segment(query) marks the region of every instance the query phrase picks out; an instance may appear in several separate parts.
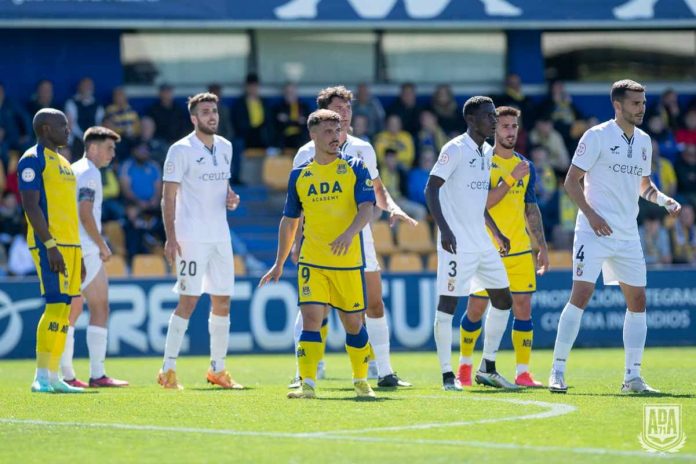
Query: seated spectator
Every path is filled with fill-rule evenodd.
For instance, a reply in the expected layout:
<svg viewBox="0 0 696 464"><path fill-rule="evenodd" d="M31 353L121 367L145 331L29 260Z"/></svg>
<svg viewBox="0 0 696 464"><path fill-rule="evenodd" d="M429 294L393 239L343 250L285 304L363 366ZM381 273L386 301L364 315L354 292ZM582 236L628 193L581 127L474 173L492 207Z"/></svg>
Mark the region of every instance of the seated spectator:
<svg viewBox="0 0 696 464"><path fill-rule="evenodd" d="M560 81L552 81L549 85L549 90L547 98L541 104L539 108L539 114L546 118L550 119L555 129L559 132L567 146L572 146L573 142L571 135L571 129L576 122L583 119L579 111L573 102L570 94L566 91L564 83Z"/></svg>
<svg viewBox="0 0 696 464"><path fill-rule="evenodd" d="M124 139L135 140L140 136L140 119L138 114L130 105L124 89L120 86L114 88L112 94L112 103L106 107L104 118L110 119L114 130Z"/></svg>
<svg viewBox="0 0 696 464"><path fill-rule="evenodd" d="M16 196L11 192L4 192L0 201L0 247L5 249L7 255L9 252L9 248L15 236L22 233L23 214Z"/></svg>
<svg viewBox="0 0 696 464"><path fill-rule="evenodd" d="M153 104L147 111L147 115L155 122L155 137L169 144L173 143L183 137L191 128L191 124L187 115L182 108L174 100L174 94L173 87L167 84L162 84L159 89L158 101Z"/></svg>
<svg viewBox="0 0 696 464"><path fill-rule="evenodd" d="M547 149L542 146L536 146L530 151L529 158L533 163L536 173L535 192L542 217L544 228L545 236L552 237L553 229L554 225L558 223L559 219L558 190L558 181L555 173L550 163Z"/></svg>
<svg viewBox="0 0 696 464"><path fill-rule="evenodd" d="M652 140L651 178L660 191L671 197L675 197L677 190L677 177L672 163L667 159L661 156L659 144L654 138Z"/></svg>
<svg viewBox="0 0 696 464"><path fill-rule="evenodd" d="M535 112L534 105L530 97L527 96L523 93L520 76L514 73L511 73L506 76L504 93L494 98L496 106L511 106L519 109L525 117L523 127L527 130L531 129L531 125L534 119Z"/></svg>
<svg viewBox="0 0 696 464"><path fill-rule="evenodd" d="M692 109L687 112L684 118L684 127L676 130L675 135L676 142L684 145L689 144L696 145L696 109Z"/></svg>
<svg viewBox="0 0 696 464"><path fill-rule="evenodd" d="M662 94L658 102L647 112L650 117L657 115L662 120L665 126L674 132L681 126L681 110L679 106L677 93L672 89L666 89Z"/></svg>
<svg viewBox="0 0 696 464"><path fill-rule="evenodd" d="M418 151L420 154L423 150L430 149L437 153L439 153L441 149L449 140L442 127L438 124L438 120L432 112L426 110L421 113L420 120L421 129L419 130L417 139Z"/></svg>
<svg viewBox="0 0 696 464"><path fill-rule="evenodd" d="M51 108L57 106L54 100L53 84L51 80L43 79L37 83L36 91L31 97L27 104L27 111L31 119L40 110L46 108ZM31 137L33 140L33 135Z"/></svg>
<svg viewBox="0 0 696 464"><path fill-rule="evenodd" d="M674 262L676 264L696 264L696 230L694 208L690 203L683 203L681 211L671 231L671 240Z"/></svg>
<svg viewBox="0 0 696 464"><path fill-rule="evenodd" d="M164 163L168 149L168 144L163 140L156 137L156 126L154 120L147 116L146 116L141 119L141 134L139 142L147 145L150 152L151 159L156 162L161 167Z"/></svg>
<svg viewBox="0 0 696 464"><path fill-rule="evenodd" d="M160 204L162 192L162 175L159 165L150 159L150 155L147 145L139 144L132 149L132 158L125 161L121 167L120 176L120 184L122 195L126 202L126 225L125 230L127 254L130 260L134 254L148 252L150 247L157 244L157 240L163 237L162 230Z"/></svg>
<svg viewBox="0 0 696 464"><path fill-rule="evenodd" d="M568 249L572 248L576 220L578 209L577 205L572 201L561 184L558 193L558 223L554 226L552 235L554 247L558 249Z"/></svg>
<svg viewBox="0 0 696 464"><path fill-rule="evenodd" d="M216 82L208 86L208 91L218 97L218 104L219 122L217 134L231 142L234 136L234 132L232 124L232 120L230 107L223 102L222 86Z"/></svg>
<svg viewBox="0 0 696 464"><path fill-rule="evenodd" d="M411 83L405 83L401 85L399 96L396 101L390 105L387 111L387 115L395 115L399 116L403 129L408 132L414 137L416 137L419 129L420 114L423 108L417 102L417 98L415 84Z"/></svg>
<svg viewBox="0 0 696 464"><path fill-rule="evenodd" d="M102 222L117 221L122 222L125 218L125 208L123 202L120 197L120 184L114 168L113 164L99 170L101 173L103 189L102 194L103 198L102 203Z"/></svg>
<svg viewBox="0 0 696 464"><path fill-rule="evenodd" d="M447 136L451 138L460 135L465 129L465 124L461 112L455 99L450 86L446 84L439 84L436 88L431 101L430 110L437 118L437 122ZM421 129L422 127L422 117L421 119Z"/></svg>
<svg viewBox="0 0 696 464"><path fill-rule="evenodd" d="M401 119L398 115L394 114L387 117L385 130L376 135L375 142L375 149L378 161L381 166L385 161L386 150L392 149L397 155L397 160L401 167L408 169L412 166L415 159L415 151L413 139L410 133L402 129Z"/></svg>
<svg viewBox="0 0 696 464"><path fill-rule="evenodd" d="M424 190L437 156L432 147L424 147L419 156L419 165L408 172L408 198L413 201L427 207Z"/></svg>
<svg viewBox="0 0 696 464"><path fill-rule="evenodd" d="M380 176L383 183L391 195L396 204L405 212L410 216L418 221L424 220L427 215L427 210L425 206L414 201L409 200L405 195L408 171L399 163L397 151L392 148L385 148L384 160L380 170Z"/></svg>
<svg viewBox="0 0 696 464"><path fill-rule="evenodd" d="M36 270L31 252L29 249L26 239L26 221L23 220L21 233L14 235L8 251L8 261L7 266L9 275L14 276L25 276L36 275Z"/></svg>
<svg viewBox="0 0 696 464"><path fill-rule="evenodd" d="M369 86L365 83L360 83L357 88L356 100L352 104L353 117L354 121L357 116L362 116L366 118L366 134L370 139L383 130L385 116L385 112L383 107L379 100L371 95Z"/></svg>
<svg viewBox="0 0 696 464"><path fill-rule="evenodd" d="M653 115L647 121L647 131L654 141L658 144L661 156L666 158L673 163L679 158L680 149L672 132L659 115Z"/></svg>
<svg viewBox="0 0 696 464"><path fill-rule="evenodd" d="M6 153L11 149L23 151L29 148L31 139L30 135L33 131L29 117L21 107L16 105L7 97L4 85L0 82L0 157L3 151ZM6 160L7 154L2 158Z"/></svg>
<svg viewBox="0 0 696 464"><path fill-rule="evenodd" d="M689 203L696 204L696 145L686 145L679 159L674 165L677 178L677 192L680 197L686 198Z"/></svg>
<svg viewBox="0 0 696 464"><path fill-rule="evenodd" d="M351 135L364 141L370 142L370 138L368 132L368 118L363 115L357 115L353 114Z"/></svg>
<svg viewBox="0 0 696 464"><path fill-rule="evenodd" d="M80 157L84 150L83 139L84 131L88 128L97 125L101 125L104 115L104 108L96 99L94 95L95 88L93 80L88 77L83 77L78 84L76 94L68 100L65 105L65 113L68 119L70 130L70 135L68 144L73 156Z"/></svg>
<svg viewBox="0 0 696 464"><path fill-rule="evenodd" d="M295 84L289 83L283 87L283 101L274 108L274 116L276 140L274 145L282 149L289 149L295 151L307 142L309 138L306 126L307 117L309 113L307 106L299 100L297 93L297 88Z"/></svg>
<svg viewBox="0 0 696 464"><path fill-rule="evenodd" d="M549 156L549 162L556 172L561 175L565 175L570 163L570 158L566 146L560 133L555 129L551 120L547 117L540 117L536 122L534 128L529 134L529 141L534 145L540 145L545 147Z"/></svg>
<svg viewBox="0 0 696 464"><path fill-rule="evenodd" d="M647 266L652 267L670 264L672 261L668 232L663 226L659 215L653 214L647 214L643 223L639 228L639 233L645 260Z"/></svg>

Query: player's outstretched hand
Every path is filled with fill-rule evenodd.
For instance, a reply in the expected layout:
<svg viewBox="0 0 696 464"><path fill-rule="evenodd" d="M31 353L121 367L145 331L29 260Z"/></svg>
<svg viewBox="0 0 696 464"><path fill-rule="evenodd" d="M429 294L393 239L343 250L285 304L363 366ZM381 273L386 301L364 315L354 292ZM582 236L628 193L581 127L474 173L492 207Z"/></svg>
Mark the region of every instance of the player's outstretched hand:
<svg viewBox="0 0 696 464"><path fill-rule="evenodd" d="M300 252L300 247L299 245L296 241L291 248L290 258L293 263L293 264L297 264L299 260Z"/></svg>
<svg viewBox="0 0 696 464"><path fill-rule="evenodd" d="M226 200L226 205L227 209L232 211L236 210L241 200L240 201L240 196L234 192L231 188L228 188L228 190Z"/></svg>
<svg viewBox="0 0 696 464"><path fill-rule="evenodd" d="M341 256L347 254L353 239L353 235L347 232L345 232L339 236L339 237L329 244L334 255Z"/></svg>
<svg viewBox="0 0 696 464"><path fill-rule="evenodd" d="M99 247L99 255L100 259L104 262L106 262L111 258L112 254L112 253L109 247L105 242L103 245Z"/></svg>
<svg viewBox="0 0 696 464"><path fill-rule="evenodd" d="M283 272L283 265L274 264L272 268L260 279L258 286L259 288L272 280L277 283Z"/></svg>
<svg viewBox="0 0 696 464"><path fill-rule="evenodd" d="M513 169L511 173L512 177L518 180L526 176L530 171L529 163L526 160L517 164Z"/></svg>
<svg viewBox="0 0 696 464"><path fill-rule="evenodd" d="M399 207L390 213L389 222L391 227L395 226L398 221L403 222L411 226L416 226L419 222L412 218L402 210Z"/></svg>
<svg viewBox="0 0 696 464"><path fill-rule="evenodd" d="M672 198L670 198L665 202L665 207L669 213L671 217L677 217L679 214L681 210L681 204Z"/></svg>
<svg viewBox="0 0 696 464"><path fill-rule="evenodd" d="M541 276L548 270L550 265L548 256L548 252L546 248L541 248L537 255L537 274Z"/></svg>
<svg viewBox="0 0 696 464"><path fill-rule="evenodd" d="M593 212L587 216L588 221L592 229L597 236L610 236L613 232L613 231L606 221L600 216L597 213Z"/></svg>
<svg viewBox="0 0 696 464"><path fill-rule="evenodd" d="M169 266L175 266L176 262L176 257L182 255L182 252L180 246L176 240L166 240L164 248L164 254Z"/></svg>
<svg viewBox="0 0 696 464"><path fill-rule="evenodd" d="M47 255L51 272L64 274L66 270L65 263L61 253L57 247L52 247L47 249Z"/></svg>
<svg viewBox="0 0 696 464"><path fill-rule="evenodd" d="M448 228L441 231L441 244L444 250L452 254L456 254L456 239L452 231Z"/></svg>
<svg viewBox="0 0 696 464"><path fill-rule="evenodd" d="M505 256L509 253L511 244L510 245L510 240L505 236L501 234L497 234L495 235L496 243L497 241L499 247L498 250L501 256Z"/></svg>

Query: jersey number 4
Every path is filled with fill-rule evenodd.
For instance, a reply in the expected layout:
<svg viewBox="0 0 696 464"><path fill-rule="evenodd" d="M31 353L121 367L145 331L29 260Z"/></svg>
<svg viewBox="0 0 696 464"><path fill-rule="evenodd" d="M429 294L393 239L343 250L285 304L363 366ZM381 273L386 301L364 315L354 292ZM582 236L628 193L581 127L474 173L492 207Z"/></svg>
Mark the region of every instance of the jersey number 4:
<svg viewBox="0 0 696 464"><path fill-rule="evenodd" d="M584 253L583 248L584 250L584 245L581 245L578 250L575 257L578 261L584 261Z"/></svg>
<svg viewBox="0 0 696 464"><path fill-rule="evenodd" d="M180 276L184 276L188 275L191 276L195 276L197 272L197 264L195 261L191 261L187 262L182 260L180 264Z"/></svg>

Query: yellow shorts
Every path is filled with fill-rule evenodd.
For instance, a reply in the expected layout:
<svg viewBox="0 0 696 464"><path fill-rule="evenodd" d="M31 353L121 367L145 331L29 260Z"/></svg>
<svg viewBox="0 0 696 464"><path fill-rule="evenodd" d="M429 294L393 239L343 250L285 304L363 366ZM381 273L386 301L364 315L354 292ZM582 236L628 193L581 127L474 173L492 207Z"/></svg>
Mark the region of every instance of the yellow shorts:
<svg viewBox="0 0 696 464"><path fill-rule="evenodd" d="M70 303L72 297L80 296L82 261L82 252L80 246L57 246L64 260L66 272L62 274L51 272L48 260L46 247L40 246L30 249L38 275L40 283L41 294L45 297L47 303L56 303L61 302Z"/></svg>
<svg viewBox="0 0 696 464"><path fill-rule="evenodd" d="M355 269L347 270L318 268L301 264L298 267L298 305L309 304L327 304L339 310L346 312L358 312L365 310L365 292L364 273L363 269Z"/></svg>
<svg viewBox="0 0 696 464"><path fill-rule="evenodd" d="M502 258L509 280L511 293L534 293L536 290L536 270L533 256L531 251L526 253L518 254ZM486 290L479 290L472 294L478 297L488 297Z"/></svg>

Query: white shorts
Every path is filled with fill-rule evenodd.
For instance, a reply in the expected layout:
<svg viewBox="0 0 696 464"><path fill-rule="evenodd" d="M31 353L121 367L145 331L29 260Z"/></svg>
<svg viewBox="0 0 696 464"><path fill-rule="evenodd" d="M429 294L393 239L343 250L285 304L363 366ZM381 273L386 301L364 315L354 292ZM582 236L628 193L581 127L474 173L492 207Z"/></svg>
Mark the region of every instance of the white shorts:
<svg viewBox="0 0 696 464"><path fill-rule="evenodd" d="M182 295L199 296L203 293L216 296L232 296L235 282L234 267L234 259L231 242L223 242L206 243L196 242L179 242L183 256L177 256L176 270L177 282L173 289L175 293Z"/></svg>
<svg viewBox="0 0 696 464"><path fill-rule="evenodd" d="M439 296L466 296L477 289L496 289L510 287L505 267L499 254L494 250L482 252L451 254L443 250L438 250L437 289Z"/></svg>
<svg viewBox="0 0 696 464"><path fill-rule="evenodd" d="M86 271L85 278L81 285L81 290L83 290L92 282L99 272L103 265L103 261L101 259L98 251L83 256L84 263Z"/></svg>
<svg viewBox="0 0 696 464"><path fill-rule="evenodd" d="M365 267L364 272L379 272L381 269L379 263L377 259L377 253L376 253L374 241L369 242L365 241L363 244L364 253L365 261Z"/></svg>
<svg viewBox="0 0 696 464"><path fill-rule="evenodd" d="M598 237L595 233L585 232L577 232L574 237L573 254L573 280L595 283L601 271L605 285L618 285L619 282L638 287L646 287L646 267L642 247L639 239L631 240L619 240L608 237Z"/></svg>

